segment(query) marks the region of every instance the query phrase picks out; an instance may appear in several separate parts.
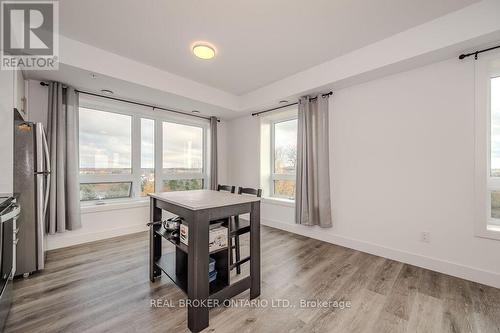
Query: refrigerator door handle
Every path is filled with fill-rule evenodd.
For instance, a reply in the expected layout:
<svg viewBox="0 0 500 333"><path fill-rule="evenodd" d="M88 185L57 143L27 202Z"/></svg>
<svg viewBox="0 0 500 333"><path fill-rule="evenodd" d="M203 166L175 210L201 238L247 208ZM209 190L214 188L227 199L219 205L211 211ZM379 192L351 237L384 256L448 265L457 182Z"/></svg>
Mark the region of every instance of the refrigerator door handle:
<svg viewBox="0 0 500 333"><path fill-rule="evenodd" d="M42 131L42 135L43 147L45 157L46 169L46 184L45 188L44 205L43 215L45 218L47 210L49 198L50 188L51 175L50 174L51 169L50 162L50 157L47 140L46 134L44 129L41 126Z"/></svg>
<svg viewBox="0 0 500 333"><path fill-rule="evenodd" d="M14 218L15 218L20 214L21 210L20 206L16 204L15 203L12 207L11 211L8 212L3 215L0 215L0 222L2 223Z"/></svg>

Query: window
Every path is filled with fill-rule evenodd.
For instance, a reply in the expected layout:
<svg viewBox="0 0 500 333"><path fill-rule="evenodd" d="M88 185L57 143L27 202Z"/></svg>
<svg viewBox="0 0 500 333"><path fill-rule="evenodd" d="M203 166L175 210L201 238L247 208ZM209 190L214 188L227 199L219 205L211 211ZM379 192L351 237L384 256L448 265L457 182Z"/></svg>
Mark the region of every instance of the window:
<svg viewBox="0 0 500 333"><path fill-rule="evenodd" d="M154 192L155 184L155 157L154 159L155 151L154 139L155 137L155 124L154 120L142 118L141 121L141 179L140 196L144 197L149 193Z"/></svg>
<svg viewBox="0 0 500 333"><path fill-rule="evenodd" d="M272 153L272 165L271 190L272 196L285 198L294 200L295 196L295 176L297 153L297 119L288 119L288 120L273 122L271 126Z"/></svg>
<svg viewBox="0 0 500 333"><path fill-rule="evenodd" d="M491 77L490 82L490 153L489 151L490 161L488 183L488 190L490 193L489 200L490 198L489 211L488 216L491 224L500 225L500 77Z"/></svg>
<svg viewBox="0 0 500 333"><path fill-rule="evenodd" d="M163 122L163 179L162 190L167 191L190 190L204 188L203 161L203 135L204 137L203 128L169 122Z"/></svg>
<svg viewBox="0 0 500 333"><path fill-rule="evenodd" d="M131 174L131 117L124 115L83 108L80 108L80 115L79 119L80 123L79 141L80 147L80 174Z"/></svg>
<svg viewBox="0 0 500 333"><path fill-rule="evenodd" d="M206 139L208 122L199 121L180 123L183 119L146 110L140 111L117 106L115 112L113 104L103 106L99 103L88 102L85 100L79 110L80 180L80 201L98 201L112 199L135 198L145 197L156 190L163 191L178 191L204 188L207 183L206 168Z"/></svg>
<svg viewBox="0 0 500 333"><path fill-rule="evenodd" d="M474 122L475 142L474 153L475 151L474 166L475 177L474 186L475 190L474 197L475 203L474 230L476 236L500 240L500 52L491 52L481 56L475 63L475 104L475 117Z"/></svg>
<svg viewBox="0 0 500 333"><path fill-rule="evenodd" d="M84 183L80 185L80 191L81 201L85 201L111 199L131 197L132 182L114 182L112 183Z"/></svg>
<svg viewBox="0 0 500 333"><path fill-rule="evenodd" d="M100 111L86 108L79 108L79 130L80 176L82 183L80 187L80 197L81 201L130 197L132 180L132 116Z"/></svg>

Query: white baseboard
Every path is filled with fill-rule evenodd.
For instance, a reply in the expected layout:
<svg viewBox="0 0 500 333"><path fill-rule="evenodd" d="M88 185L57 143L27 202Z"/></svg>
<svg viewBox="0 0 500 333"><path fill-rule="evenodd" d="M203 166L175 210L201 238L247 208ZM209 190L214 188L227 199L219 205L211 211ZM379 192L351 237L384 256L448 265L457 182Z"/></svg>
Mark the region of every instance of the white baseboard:
<svg viewBox="0 0 500 333"><path fill-rule="evenodd" d="M90 233L86 233L68 232L61 234L51 235L47 235L46 250L51 250L71 246L95 241L119 236L135 233L148 230L144 223L139 225L136 225L111 229Z"/></svg>
<svg viewBox="0 0 500 333"><path fill-rule="evenodd" d="M278 221L266 219L261 219L261 224L308 237L349 248L401 262L420 267L457 277L487 285L498 288L500 288L500 274L493 272L438 259L420 255L382 246L377 244L339 236L295 224L290 224Z"/></svg>

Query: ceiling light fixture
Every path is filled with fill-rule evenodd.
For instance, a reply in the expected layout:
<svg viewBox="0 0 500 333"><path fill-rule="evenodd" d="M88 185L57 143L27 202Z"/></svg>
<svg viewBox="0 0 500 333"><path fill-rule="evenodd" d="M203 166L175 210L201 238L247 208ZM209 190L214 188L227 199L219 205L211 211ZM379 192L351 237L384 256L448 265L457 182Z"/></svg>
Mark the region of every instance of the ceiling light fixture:
<svg viewBox="0 0 500 333"><path fill-rule="evenodd" d="M113 95L114 93L113 91L106 89L102 89L101 92L102 93L106 95Z"/></svg>
<svg viewBox="0 0 500 333"><path fill-rule="evenodd" d="M279 103L282 104L288 103L288 100L280 100Z"/></svg>
<svg viewBox="0 0 500 333"><path fill-rule="evenodd" d="M193 54L197 57L204 60L208 60L214 58L216 53L215 48L207 43L198 42L193 45L192 50Z"/></svg>
<svg viewBox="0 0 500 333"><path fill-rule="evenodd" d="M198 114L201 112L197 110L192 110L192 113Z"/></svg>

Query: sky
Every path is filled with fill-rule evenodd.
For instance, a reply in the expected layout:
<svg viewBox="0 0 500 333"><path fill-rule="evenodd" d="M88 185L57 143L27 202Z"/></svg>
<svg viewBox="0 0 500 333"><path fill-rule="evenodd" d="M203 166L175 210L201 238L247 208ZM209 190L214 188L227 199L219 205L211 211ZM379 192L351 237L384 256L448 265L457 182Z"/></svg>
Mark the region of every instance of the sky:
<svg viewBox="0 0 500 333"><path fill-rule="evenodd" d="M132 120L130 116L100 111L84 108L80 108L79 120L80 130L79 138L80 142L80 168L131 168L131 136ZM163 168L202 168L203 134L203 129L199 127L163 122ZM141 123L141 168L154 168L154 121L142 118Z"/></svg>
<svg viewBox="0 0 500 333"><path fill-rule="evenodd" d="M131 117L124 115L80 108L79 117L79 122L80 130L79 134L80 154L80 168L131 168Z"/></svg>
<svg viewBox="0 0 500 333"><path fill-rule="evenodd" d="M154 120L150 119L146 119L142 118L141 121L141 168L147 168L151 169L154 168Z"/></svg>
<svg viewBox="0 0 500 333"><path fill-rule="evenodd" d="M491 169L500 169L500 77L496 77L491 79Z"/></svg>
<svg viewBox="0 0 500 333"><path fill-rule="evenodd" d="M163 122L163 168L202 168L203 133L203 129L199 127Z"/></svg>

